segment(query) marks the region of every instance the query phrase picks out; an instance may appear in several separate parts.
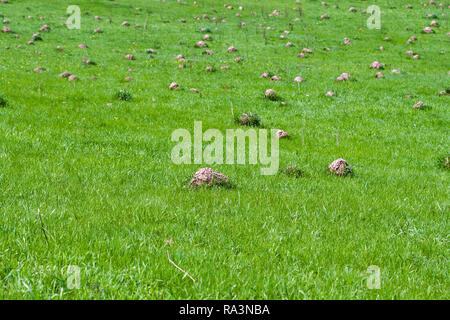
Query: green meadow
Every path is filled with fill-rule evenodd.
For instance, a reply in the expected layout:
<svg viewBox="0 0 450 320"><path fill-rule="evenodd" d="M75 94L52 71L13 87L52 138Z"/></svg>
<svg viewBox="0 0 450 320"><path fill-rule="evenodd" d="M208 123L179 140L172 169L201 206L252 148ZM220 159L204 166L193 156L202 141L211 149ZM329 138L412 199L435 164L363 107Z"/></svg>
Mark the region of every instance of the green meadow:
<svg viewBox="0 0 450 320"><path fill-rule="evenodd" d="M449 299L450 278L449 171L444 159L449 156L449 4L424 6L414 0L409 10L405 1L330 1L326 7L314 0L244 1L220 1L92 0L11 0L0 5L0 28L8 27L11 32L0 31L0 256L0 299ZM279 140L279 171L273 175L261 175L262 164L174 164L171 159L173 130L185 129L193 133L194 121L202 121L203 130L249 129L235 121L236 115L251 112L260 116L260 129L283 129L291 138ZM189 187L194 172L208 166L228 176L232 187ZM330 174L328 165L339 157L348 161L353 175L343 177ZM375 3L381 10L381 29L368 29L369 13L362 12ZM80 29L70 29L66 24L70 4L80 6ZM195 46L207 33L212 38L203 49ZM265 99L266 89L274 89L280 100ZM379 287L371 286L374 275L372 265L379 270ZM288 165L300 169L301 176L285 174ZM264 72L280 77L279 82L259 77ZM58 75L65 71L77 77L73 82ZM375 60L385 65L383 70L370 69ZM343 72L352 75L347 81L336 81ZM305 48L313 50L302 58L297 55ZM432 33L422 32L435 20ZM168 90L172 81L179 85L178 90ZM293 79L300 76L305 80L299 84ZM412 108L421 100L423 108ZM238 51L226 52L231 45ZM39 31L46 24L51 30ZM405 53L411 49L418 57ZM34 43L27 44L36 32ZM188 277L173 264L188 272Z"/></svg>

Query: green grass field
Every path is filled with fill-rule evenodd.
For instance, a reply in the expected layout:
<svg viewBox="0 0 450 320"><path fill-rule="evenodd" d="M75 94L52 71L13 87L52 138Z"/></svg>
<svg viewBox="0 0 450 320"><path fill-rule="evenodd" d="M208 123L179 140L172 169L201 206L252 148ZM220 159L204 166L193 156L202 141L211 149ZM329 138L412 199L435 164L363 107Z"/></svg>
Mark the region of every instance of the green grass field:
<svg viewBox="0 0 450 320"><path fill-rule="evenodd" d="M405 8L407 1L330 1L326 7L319 1L227 1L235 9L230 10L217 0L192 1L98 0L11 0L6 4L0 3L1 20L8 19L11 33L0 32L0 96L7 102L0 110L0 299L449 299L449 170L442 164L449 155L449 94L438 95L449 88L449 8L412 1L413 9ZM252 112L260 115L262 128L284 129L292 138L280 141L280 171L275 176L260 175L260 165L210 165L231 179L233 188L188 188L190 176L206 164L176 165L171 161L171 133L180 127L192 132L194 121L203 121L203 130L214 128L221 130L242 128L233 120L233 114ZM354 169L351 178L328 174L327 165L342 156ZM368 29L363 10L374 3L381 8L381 29ZM81 29L70 29L64 25L68 5L81 7ZM380 267L381 289L369 289L367 268L373 265ZM69 287L68 265L80 267L80 289ZM305 173L298 178L282 174L287 165L295 165ZM46 23L52 29L40 33L43 40L27 46L29 39ZM264 99L265 90L274 89L286 104ZM132 101L122 101L114 97L121 88L131 94ZM206 33L212 36L207 48L194 47ZM282 78L279 82L258 78L264 71ZM439 25L432 34L421 33L434 19ZM167 251L172 261L195 278L195 282L169 263ZM65 70L78 77L77 82L58 77ZM370 69L373 60L386 64L384 70ZM296 56L305 47L314 51L303 59ZM340 83L335 80L342 73L350 73L351 79ZM178 68L177 54L186 58L185 68ZM168 90L170 82L177 82L181 90ZM425 109L411 108L419 101L424 101ZM420 55L418 60L406 54L409 49ZM226 51L231 44L238 49L234 54ZM97 65L86 65L81 59L91 59ZM293 81L297 75L305 79L300 85ZM205 72L206 66L214 66L216 72ZM335 97L325 97L326 91L334 91ZM197 88L202 94L190 92L189 88ZM352 46L342 44L347 36ZM145 53L148 48L156 50L156 54ZM281 14L269 16L276 8ZM419 40L406 43L414 35ZM208 48L214 55L202 54ZM130 53L136 60L124 59ZM131 26L120 26L125 19ZM384 78L374 77L381 70ZM284 47L289 40L295 46ZM330 19L319 18L326 13Z"/></svg>

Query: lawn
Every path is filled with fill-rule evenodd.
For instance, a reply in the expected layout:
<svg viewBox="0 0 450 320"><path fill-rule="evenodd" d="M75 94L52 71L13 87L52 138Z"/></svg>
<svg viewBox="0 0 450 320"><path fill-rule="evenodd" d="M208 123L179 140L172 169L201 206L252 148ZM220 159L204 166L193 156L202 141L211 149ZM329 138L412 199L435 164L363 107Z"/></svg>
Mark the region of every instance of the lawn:
<svg viewBox="0 0 450 320"><path fill-rule="evenodd" d="M404 0L378 1L330 1L327 7L319 1L227 1L232 10L215 0L182 1L109 0L12 0L0 4L0 18L12 32L0 32L0 96L5 102L0 111L0 299L449 299L449 235L449 171L443 160L449 156L449 69L449 8L412 1L413 9L408 9ZM279 173L261 176L260 164L173 164L171 132L181 128L193 132L194 121L202 121L203 129L247 129L235 122L234 116L246 112L257 113L263 129L284 129L292 138L279 140ZM189 187L189 180L198 169L209 166L227 176L233 187ZM344 178L329 173L328 164L341 157L350 163L353 174ZM368 29L366 22L371 14L362 12L374 3L381 8L381 29ZM81 29L69 29L65 24L69 4L81 8ZM369 265L380 269L380 289L368 287ZM69 266L79 267L80 286L71 287ZM299 178L283 173L286 166L297 166L303 173ZM43 25L51 26L32 44L26 44ZM274 89L281 101L265 99L265 90ZM211 36L207 49L194 46L207 34ZM278 82L259 77L264 71L281 78ZM369 68L374 60L386 65L382 71ZM77 81L59 77L64 70L77 76ZM421 31L434 20L439 24L428 34ZM347 81L335 81L342 72L352 75ZM190 274L194 281L169 262L168 255L174 263ZM120 89L132 99L117 99ZM297 57L304 47L314 52ZM168 90L172 81L179 85L179 90ZM418 60L405 53L410 50L419 55ZM412 108L420 100L424 108ZM175 57L182 53L186 63ZM85 64L83 57L97 64ZM226 52L231 45L238 51ZM298 75L305 81L293 82ZM216 72L204 71L210 65Z"/></svg>

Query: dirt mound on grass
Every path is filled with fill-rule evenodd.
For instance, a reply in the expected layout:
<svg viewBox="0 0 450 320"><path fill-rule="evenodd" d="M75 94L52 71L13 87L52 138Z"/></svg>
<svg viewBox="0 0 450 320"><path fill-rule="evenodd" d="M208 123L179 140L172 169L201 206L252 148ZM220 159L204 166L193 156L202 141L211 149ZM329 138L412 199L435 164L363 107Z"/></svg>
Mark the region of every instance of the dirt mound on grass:
<svg viewBox="0 0 450 320"><path fill-rule="evenodd" d="M198 186L204 186L202 185L211 186L216 186L214 185L222 186L227 185L229 180L226 176L210 168L200 168L194 175L191 181L190 180L190 185L195 187Z"/></svg>
<svg viewBox="0 0 450 320"><path fill-rule="evenodd" d="M338 159L337 159L330 164L328 168L334 174L340 176L344 176L352 173L350 166L347 161L341 158L340 158Z"/></svg>

